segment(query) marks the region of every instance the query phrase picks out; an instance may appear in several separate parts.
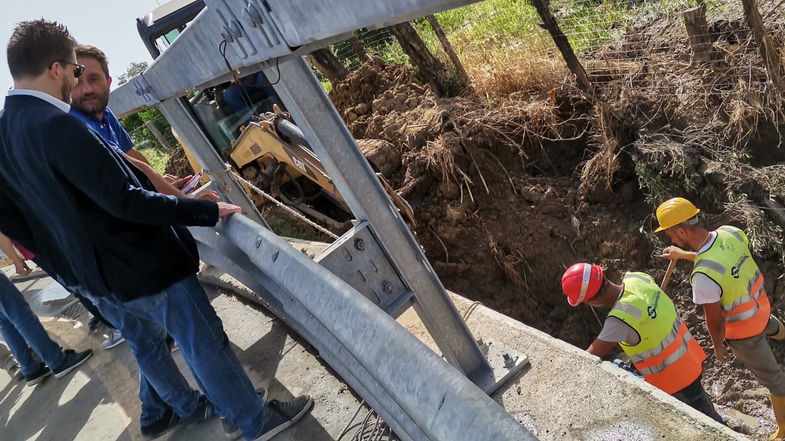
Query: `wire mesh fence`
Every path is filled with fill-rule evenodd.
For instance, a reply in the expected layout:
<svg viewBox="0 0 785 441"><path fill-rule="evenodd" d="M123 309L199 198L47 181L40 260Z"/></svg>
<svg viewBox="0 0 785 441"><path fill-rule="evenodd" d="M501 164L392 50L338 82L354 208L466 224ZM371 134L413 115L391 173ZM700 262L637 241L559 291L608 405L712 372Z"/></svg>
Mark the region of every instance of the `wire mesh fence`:
<svg viewBox="0 0 785 441"><path fill-rule="evenodd" d="M498 96L524 91L528 93L544 92L571 80L572 76L533 2L543 2L566 38L586 72L588 80L603 93L637 93L665 96L682 103L687 102L710 101L713 107L731 96L748 111L767 99L765 95L772 85L771 72L757 48L741 0L549 0L487 0L437 14L436 19L469 76L472 87L479 95ZM356 30L352 39L335 44L329 48L340 62L350 70L359 68L366 56L378 57L389 63L409 63L408 57L390 28ZM131 130L131 135L137 145L151 155L167 157L178 148L163 118L159 115L146 124L138 125ZM758 0L757 7L765 30L774 37L775 59L781 61L780 47L785 39L785 0ZM424 17L410 23L431 52L449 68L452 64L431 23ZM148 125L155 124L162 136L156 136ZM734 110L729 104L727 112L733 114Z"/></svg>
<svg viewBox="0 0 785 441"><path fill-rule="evenodd" d="M547 3L550 11L595 85L604 85L618 82L654 92L684 96L705 94L707 89L719 93L736 87L740 81L761 92L769 86L765 63L749 43L753 36L746 22L741 0L610 0L553 0ZM437 18L479 92L488 92L486 85L493 85L491 92L509 92L522 89L552 86L562 81L567 70L562 57L532 3L524 0L488 0L437 14ZM357 40L368 54L392 62L406 63L408 59L393 35L384 28L371 31L360 30L355 33ZM772 35L785 37L784 8L782 0L762 0L757 3L765 27ZM448 64L448 59L433 30L424 18L411 23L433 53ZM334 54L351 70L362 64L356 50L346 41L333 46ZM679 79L685 68L714 69L711 84L705 84L693 75Z"/></svg>
<svg viewBox="0 0 785 441"><path fill-rule="evenodd" d="M155 113L152 119L144 120L140 117L130 120L127 118L123 120L124 126L131 129L128 132L132 140L135 149L143 154L157 171L163 173L170 158L180 147L179 143L172 133L170 125L162 115Z"/></svg>

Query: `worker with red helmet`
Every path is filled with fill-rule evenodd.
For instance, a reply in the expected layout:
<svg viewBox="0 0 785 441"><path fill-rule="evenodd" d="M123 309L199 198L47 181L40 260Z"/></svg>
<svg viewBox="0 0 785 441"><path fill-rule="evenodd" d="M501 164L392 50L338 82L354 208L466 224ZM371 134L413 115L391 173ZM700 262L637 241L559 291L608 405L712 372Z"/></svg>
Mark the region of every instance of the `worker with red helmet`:
<svg viewBox="0 0 785 441"><path fill-rule="evenodd" d="M701 211L687 199L676 197L663 202L655 211L659 226L656 231L664 231L674 245L664 249L662 257L672 260L684 259L693 262L690 278L694 303L702 306L705 313L707 328L713 343L716 358L721 362L730 362L730 356L724 344L728 344L738 360L751 370L758 381L769 390L778 430L771 436L771 440L785 440L785 371L776 358L767 340L785 341L785 325L771 313L771 305L765 289L763 276L750 251L748 238L744 231L734 226L724 225L713 231L705 229L698 216Z"/></svg>
<svg viewBox="0 0 785 441"><path fill-rule="evenodd" d="M586 351L600 357L605 356L618 344L629 357L636 368L646 381L719 422L724 423L722 417L718 414L701 384L702 364L707 356L680 318L672 301L648 274L637 272L629 272L624 275L622 284L613 283L606 278L602 267L586 263L576 263L566 270L562 278L562 288L570 305L577 307L582 302L596 307L603 306L611 309L599 335Z"/></svg>

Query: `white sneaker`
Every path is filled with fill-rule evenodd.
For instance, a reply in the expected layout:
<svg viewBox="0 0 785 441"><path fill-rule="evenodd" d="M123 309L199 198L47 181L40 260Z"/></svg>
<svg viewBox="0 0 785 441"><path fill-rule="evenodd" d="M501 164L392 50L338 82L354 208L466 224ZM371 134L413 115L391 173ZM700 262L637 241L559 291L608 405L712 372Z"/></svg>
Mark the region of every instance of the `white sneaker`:
<svg viewBox="0 0 785 441"><path fill-rule="evenodd" d="M105 341L101 345L103 349L110 349L124 342L125 338L122 336L120 331L114 328L110 333Z"/></svg>

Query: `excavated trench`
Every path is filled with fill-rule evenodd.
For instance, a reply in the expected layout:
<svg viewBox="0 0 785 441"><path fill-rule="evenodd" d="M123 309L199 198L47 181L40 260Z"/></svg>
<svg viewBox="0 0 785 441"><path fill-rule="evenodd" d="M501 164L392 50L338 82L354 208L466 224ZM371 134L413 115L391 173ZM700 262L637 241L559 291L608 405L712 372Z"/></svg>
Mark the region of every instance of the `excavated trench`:
<svg viewBox="0 0 785 441"><path fill-rule="evenodd" d="M699 183L684 193L676 186L665 190L692 198L709 214L710 227L730 221L743 228L753 228L750 219L730 210L710 191L717 186L702 164L701 151L684 142L669 141L673 130L687 130L688 118L680 128L678 118L646 113L659 105L654 97L632 96L599 109L573 88L562 86L542 95L512 95L491 106L474 97L438 98L406 66L388 65L374 58L333 88L330 97L356 139L389 141L399 151L400 160L384 166L384 174L393 187L414 209L416 224L412 229L446 287L580 348L586 348L598 333L607 311L569 307L560 289L560 278L567 266L582 260L604 265L610 278L618 281L624 271L643 271L660 280L668 263L657 256L666 238L654 235L652 189L643 185L641 166L668 169L674 159L662 154L652 161L649 145L664 145L668 153L688 159L688 175ZM740 363L721 364L714 359L702 314L692 303L687 280L687 263L679 264L668 289L687 324L709 355L702 382L731 427L756 439L766 439L775 424L766 392ZM763 246L758 256L775 313L785 312L785 284L781 283L782 254L777 247ZM763 149L776 129L759 130L760 136L752 141L750 167L761 170L785 158L780 149ZM783 360L785 345L778 343L772 345L779 360ZM183 158L174 155L170 166L184 165ZM766 235L754 230L765 241Z"/></svg>
<svg viewBox="0 0 785 441"><path fill-rule="evenodd" d="M584 349L595 338L607 311L569 307L561 293L560 278L566 267L580 260L603 264L611 278L618 281L624 271L644 271L661 280L668 262L657 257L667 238L654 235L653 205L648 201L635 170L642 158L623 150L614 154L611 172L604 175L591 169L602 156L603 145L596 143L598 130L612 130L619 145L635 145L650 129L668 125L648 116L645 130L636 118L636 111L650 104L643 100L614 109L613 127L597 127L596 109L576 91L560 87L540 99L514 96L492 108L469 97L444 99L434 97L404 66L386 66L379 60L372 60L335 87L330 96L355 137L387 140L400 149L401 161L386 177L414 208L417 224L413 231L447 288ZM710 357L705 366L704 385L733 429L764 440L774 425L766 393L737 361L725 366L715 361L702 315L692 303L687 280L687 263L680 263L669 290L685 320ZM770 253L759 259L776 312L783 313L785 284L777 283L781 270L781 255ZM709 213L724 213L708 220L716 226L731 221L744 228L739 219L722 211L722 205L698 190L688 194ZM764 150L756 160L753 149L752 167L779 162L783 153ZM772 344L778 358L783 359L785 344ZM762 130L761 144L769 141Z"/></svg>

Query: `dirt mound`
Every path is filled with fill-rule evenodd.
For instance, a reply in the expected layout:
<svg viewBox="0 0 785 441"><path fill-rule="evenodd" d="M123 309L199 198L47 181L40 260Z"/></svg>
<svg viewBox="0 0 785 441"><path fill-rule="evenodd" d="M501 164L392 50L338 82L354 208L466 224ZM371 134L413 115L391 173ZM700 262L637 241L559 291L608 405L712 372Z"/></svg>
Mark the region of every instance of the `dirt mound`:
<svg viewBox="0 0 785 441"><path fill-rule="evenodd" d="M334 88L331 97L356 137L384 139L401 149L401 167L389 180L414 208L418 226L415 233L447 287L568 341L585 347L600 327L590 310L573 310L563 300L558 282L565 267L579 260L593 257L613 270L622 271L620 255L639 264L649 259L651 247L635 226L618 233L618 238L605 236L618 217L610 207L607 212L594 213L578 197L579 180L574 177L575 168L586 159L589 102L573 88L559 88L535 99L514 95L491 106L471 98L436 99L406 68L372 60Z"/></svg>
<svg viewBox="0 0 785 441"><path fill-rule="evenodd" d="M179 147L175 151L170 157L165 166L165 173L182 177L194 173L188 161L183 148Z"/></svg>
<svg viewBox="0 0 785 441"><path fill-rule="evenodd" d="M783 270L782 226L772 221L769 198L785 198L785 154L781 151L779 98L766 91L766 72L735 9L709 21L710 28L721 30L714 42L713 63L695 63L679 14L665 20L658 12L634 23L592 54L585 54L587 70L599 84L590 100L568 84L545 91L529 90L490 100L485 97L435 98L408 68L372 60L335 87L330 95L355 137L387 140L400 150L401 166L389 180L414 208L418 226L415 233L446 287L580 347L586 347L598 333L606 311L569 307L561 294L560 277L567 266L580 260L602 264L615 281L627 270L644 271L661 280L667 263L656 257L666 243L654 234L653 210L659 202L678 194L696 200L715 227L728 222L746 229L765 277L775 313L785 313L785 285L777 278ZM774 420L764 391L741 364L722 365L711 356L705 365L704 385L734 428L764 440ZM701 312L691 301L685 263L680 264L669 291L694 335L710 355L711 345ZM772 344L778 358L785 356L785 344ZM626 54L627 58L608 61L608 54ZM783 36L784 27L770 26Z"/></svg>

